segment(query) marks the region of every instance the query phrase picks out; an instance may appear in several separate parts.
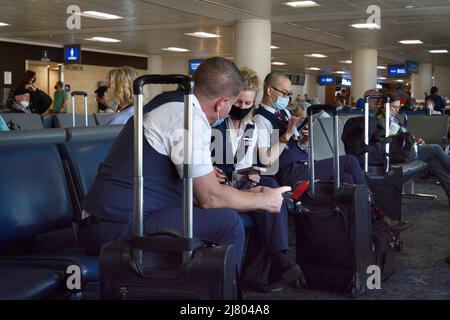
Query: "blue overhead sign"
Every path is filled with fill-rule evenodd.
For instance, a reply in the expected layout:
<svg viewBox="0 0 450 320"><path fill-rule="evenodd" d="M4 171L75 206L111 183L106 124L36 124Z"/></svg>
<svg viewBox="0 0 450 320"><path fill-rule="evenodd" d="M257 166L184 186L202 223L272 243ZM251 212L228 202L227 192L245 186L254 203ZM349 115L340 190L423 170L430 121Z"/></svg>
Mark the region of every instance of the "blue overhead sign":
<svg viewBox="0 0 450 320"><path fill-rule="evenodd" d="M67 63L81 63L81 49L79 45L69 45L64 47L64 61Z"/></svg>
<svg viewBox="0 0 450 320"><path fill-rule="evenodd" d="M319 76L318 81L320 86L321 85L331 85L335 84L335 77L331 76Z"/></svg>
<svg viewBox="0 0 450 320"><path fill-rule="evenodd" d="M410 74L414 73L417 74L419 73L419 63L414 61L408 60L406 60L406 71Z"/></svg>
<svg viewBox="0 0 450 320"><path fill-rule="evenodd" d="M203 62L205 60L190 60L189 63L189 74L191 75L195 73L195 72L198 68Z"/></svg>
<svg viewBox="0 0 450 320"><path fill-rule="evenodd" d="M391 77L407 77L408 75L405 65L389 65L388 68L388 76Z"/></svg>

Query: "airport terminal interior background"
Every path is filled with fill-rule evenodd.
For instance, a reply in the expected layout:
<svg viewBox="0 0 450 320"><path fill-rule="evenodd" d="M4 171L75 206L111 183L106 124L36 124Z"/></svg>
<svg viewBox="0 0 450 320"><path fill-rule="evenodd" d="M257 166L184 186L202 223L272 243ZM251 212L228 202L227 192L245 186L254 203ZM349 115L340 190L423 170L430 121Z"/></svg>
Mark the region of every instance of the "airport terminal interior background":
<svg viewBox="0 0 450 320"><path fill-rule="evenodd" d="M198 63L210 57L218 56L230 59L239 67L247 66L256 70L261 79L270 71L277 70L288 74L293 82L294 98L299 94L314 98L320 103L333 104L337 93L345 88L349 93L347 103L351 105L361 98L366 90L376 87L382 91L393 91L400 86L421 104L432 86L438 86L440 95L450 101L450 0L328 0L302 1L296 5L289 5L287 0L125 0L121 1L91 0L18 0L12 1L0 0L0 110L4 107L8 94L17 84L23 72L29 68L37 73L37 87L53 97L55 81L63 80L66 91L87 91L89 113L98 113L94 92L100 81L105 81L108 70L124 65L132 66L141 74L191 74ZM445 193L432 177L416 181L416 191L437 195L437 200L403 199L403 216L414 225L403 234L404 247L396 253L397 273L381 289L368 292L363 299L450 299L450 266L443 261L450 253L450 213ZM345 294L290 288L280 293L269 295L247 292L247 299L347 299ZM163 86L148 91L149 98L170 87ZM68 9L72 4L79 8L81 14L76 14ZM295 247L294 227L291 227L291 246ZM83 104L78 103L76 113L84 113ZM69 100L69 113L73 109Z"/></svg>

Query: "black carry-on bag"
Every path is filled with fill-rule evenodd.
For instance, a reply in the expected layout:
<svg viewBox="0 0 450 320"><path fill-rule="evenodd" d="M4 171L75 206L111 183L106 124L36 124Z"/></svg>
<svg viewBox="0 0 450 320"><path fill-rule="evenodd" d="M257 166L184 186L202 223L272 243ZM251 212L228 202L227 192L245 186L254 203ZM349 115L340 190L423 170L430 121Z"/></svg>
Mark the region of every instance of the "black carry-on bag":
<svg viewBox="0 0 450 320"><path fill-rule="evenodd" d="M82 91L73 91L72 93L71 91L72 105L72 126L75 127L77 126L75 104L75 97L78 96L83 96L84 98L84 123L86 127L89 125L88 120L88 95L86 92Z"/></svg>
<svg viewBox="0 0 450 320"><path fill-rule="evenodd" d="M189 77L181 75L144 75L134 81L135 104L136 108L134 119L134 150L135 156L134 209L133 238L109 243L102 248L100 255L101 299L178 300L232 300L237 298L238 290L234 247L230 245L222 245L203 240L193 238L193 189L192 166L192 145L193 83ZM175 231L161 230L151 234L143 234L143 181L142 169L143 157L143 87L148 84L183 84L185 97L184 146L184 197L183 202L184 216L183 237Z"/></svg>
<svg viewBox="0 0 450 320"><path fill-rule="evenodd" d="M296 251L297 263L301 266L308 288L324 289L334 291L350 291L353 297L357 297L365 292L367 277L367 267L372 263L372 222L369 210L368 189L365 185L340 184L338 129L338 117L335 107L319 105L308 108L309 125L309 178L310 184L309 189L301 198L302 205L298 207L297 213L295 217L296 235ZM312 128L313 122L311 115L318 110L324 110L333 114L334 120L334 181L315 181L314 156L314 136Z"/></svg>

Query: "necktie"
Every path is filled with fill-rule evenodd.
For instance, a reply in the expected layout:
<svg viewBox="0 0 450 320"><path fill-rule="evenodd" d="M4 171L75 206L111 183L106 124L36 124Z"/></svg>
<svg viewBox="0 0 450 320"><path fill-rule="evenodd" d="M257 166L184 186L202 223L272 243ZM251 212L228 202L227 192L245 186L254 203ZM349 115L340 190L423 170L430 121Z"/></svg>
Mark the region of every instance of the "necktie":
<svg viewBox="0 0 450 320"><path fill-rule="evenodd" d="M285 115L280 111L276 111L275 114L281 121L284 125L287 121Z"/></svg>

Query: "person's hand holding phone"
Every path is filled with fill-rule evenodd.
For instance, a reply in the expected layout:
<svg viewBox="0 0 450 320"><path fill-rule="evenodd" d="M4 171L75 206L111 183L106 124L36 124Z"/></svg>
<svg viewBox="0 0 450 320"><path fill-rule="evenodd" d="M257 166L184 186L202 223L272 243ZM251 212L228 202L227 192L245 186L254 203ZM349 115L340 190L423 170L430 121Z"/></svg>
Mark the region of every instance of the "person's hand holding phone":
<svg viewBox="0 0 450 320"><path fill-rule="evenodd" d="M260 173L259 171L252 168L249 171L248 175L248 179L257 185L259 184L261 177L260 178Z"/></svg>

